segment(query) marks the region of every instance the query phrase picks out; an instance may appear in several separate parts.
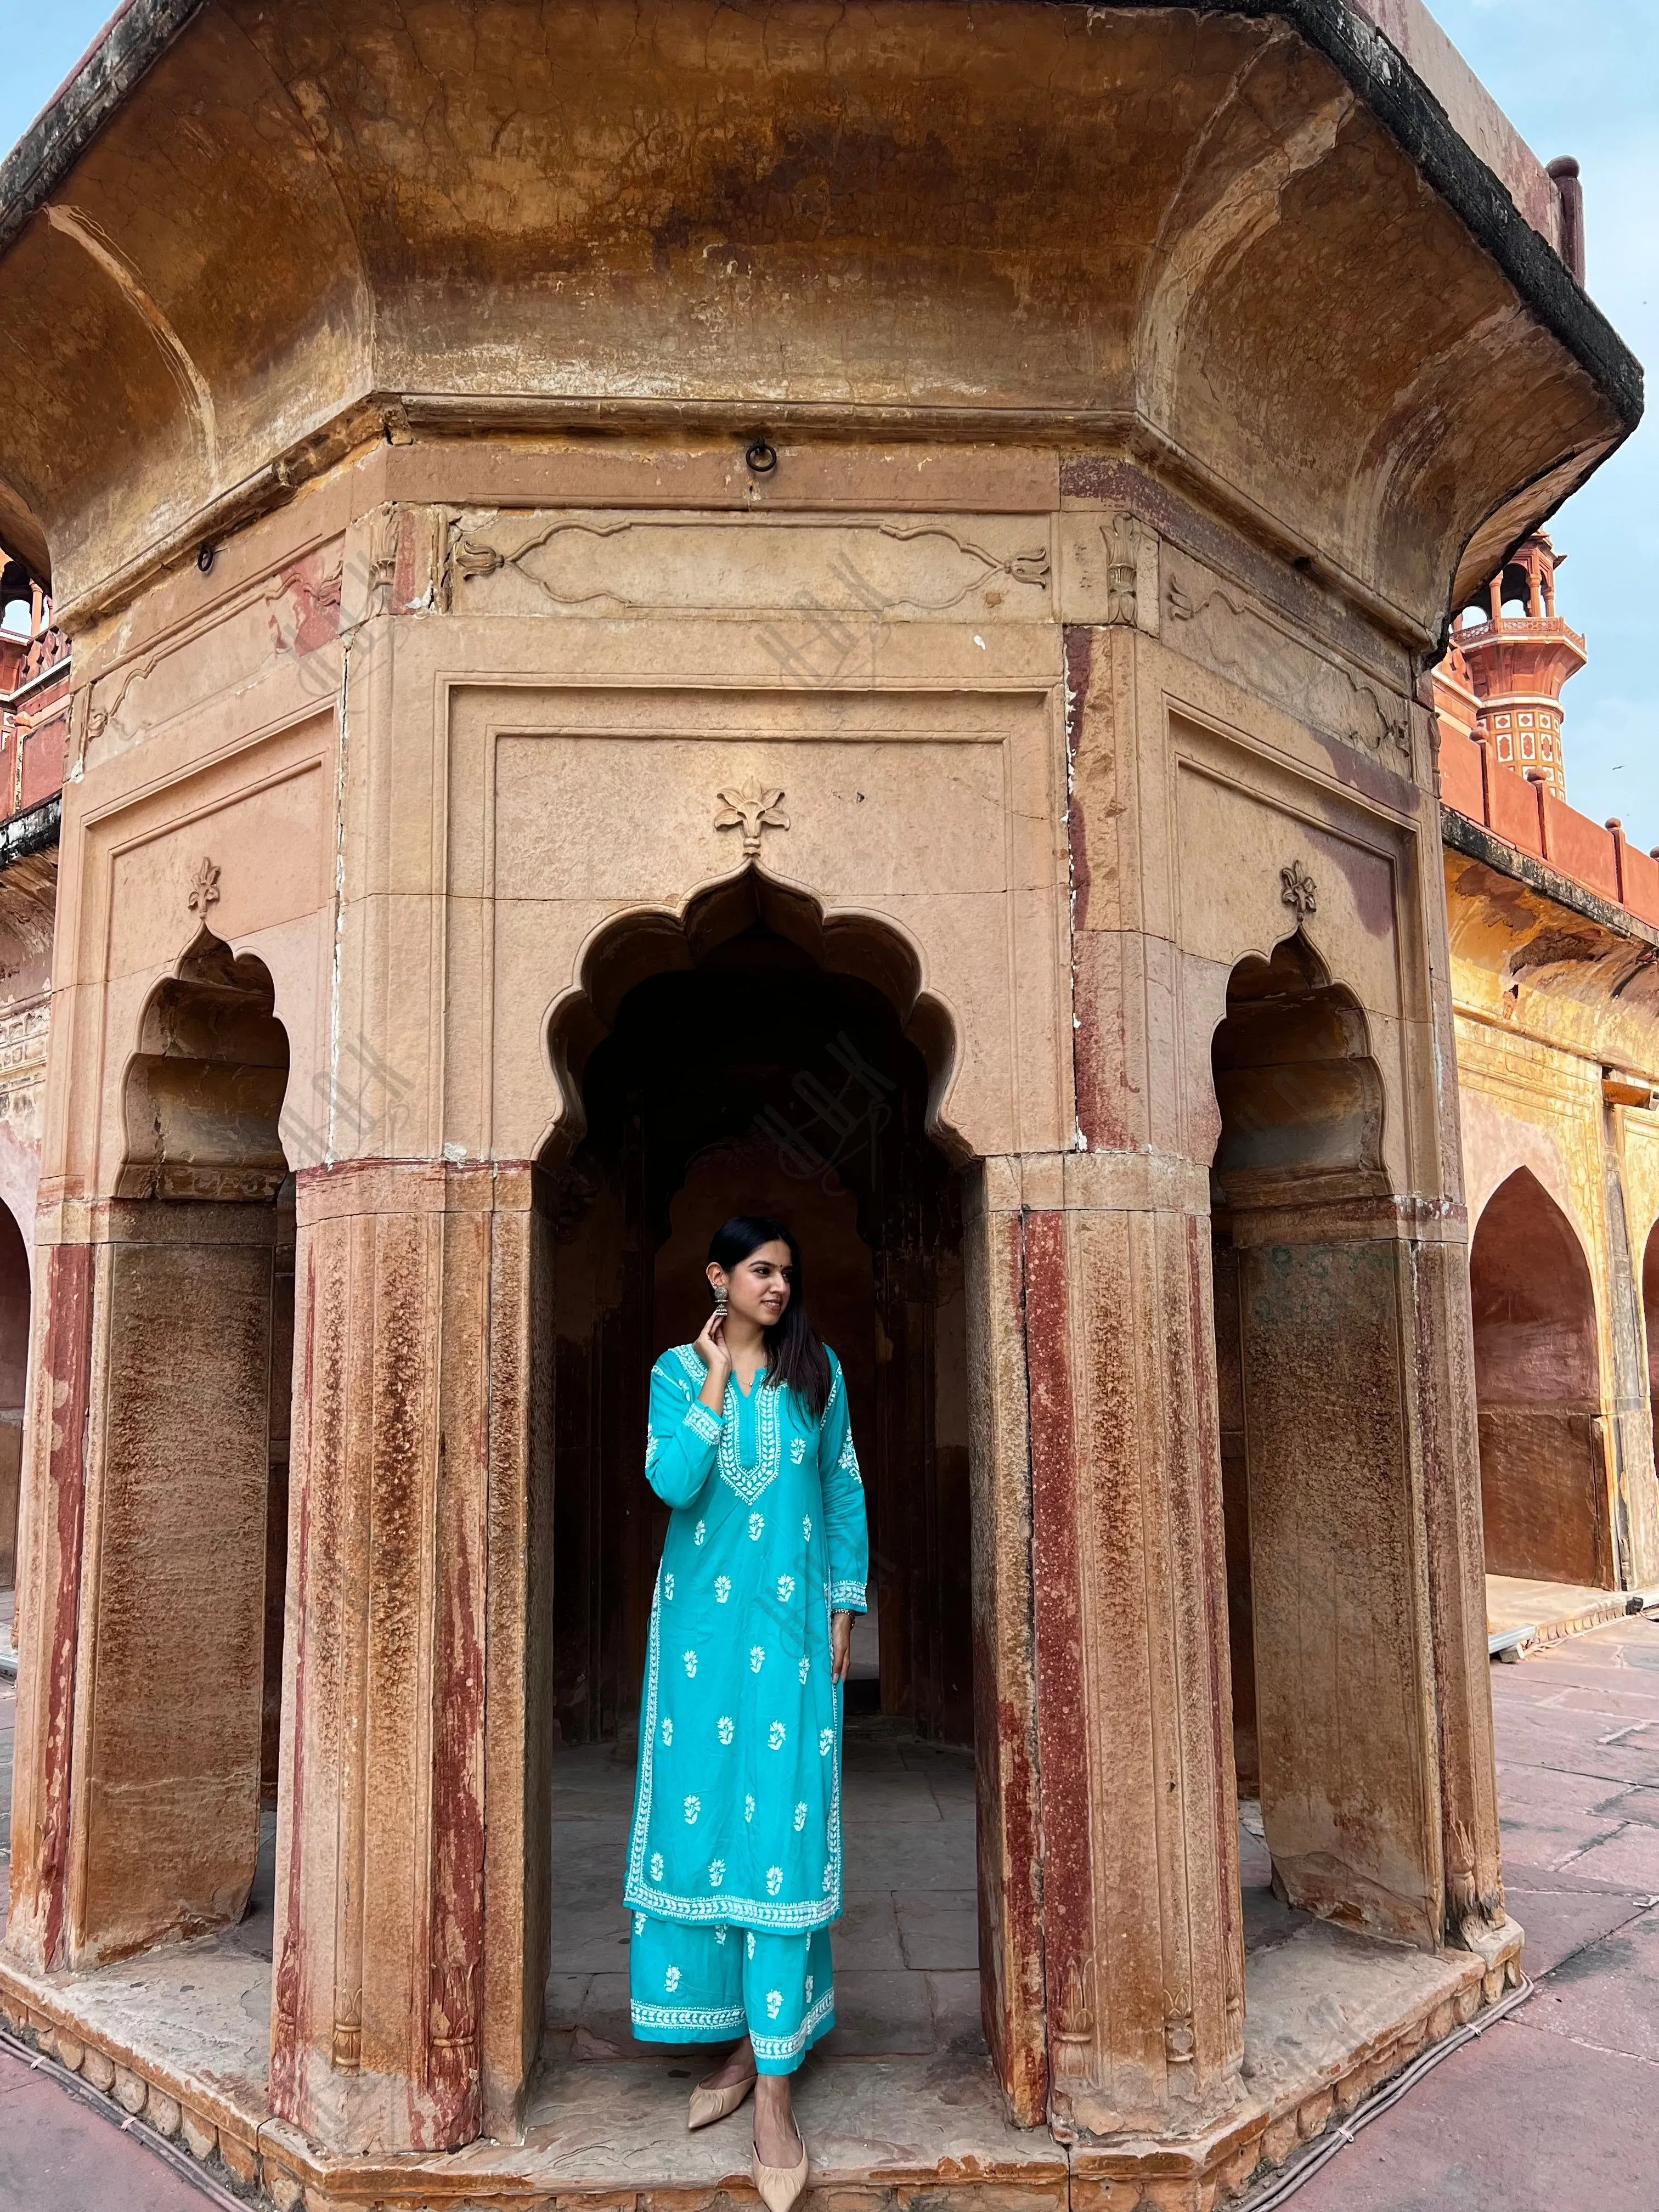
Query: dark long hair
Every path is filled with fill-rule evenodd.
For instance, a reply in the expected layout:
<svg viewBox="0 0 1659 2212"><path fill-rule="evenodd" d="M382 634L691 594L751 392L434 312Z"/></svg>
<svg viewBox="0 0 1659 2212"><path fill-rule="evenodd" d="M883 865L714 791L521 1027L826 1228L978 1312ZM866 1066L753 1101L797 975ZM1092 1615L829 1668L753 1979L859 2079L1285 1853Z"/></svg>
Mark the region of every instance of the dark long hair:
<svg viewBox="0 0 1659 2212"><path fill-rule="evenodd" d="M790 1255L790 1298L780 1322L763 1334L768 1362L766 1385L794 1390L815 1420L823 1415L832 1383L828 1352L808 1321L804 1297L800 1251L795 1237L784 1224L766 1217L736 1216L728 1219L711 1239L708 1260L728 1273L763 1244L778 1241L787 1244Z"/></svg>

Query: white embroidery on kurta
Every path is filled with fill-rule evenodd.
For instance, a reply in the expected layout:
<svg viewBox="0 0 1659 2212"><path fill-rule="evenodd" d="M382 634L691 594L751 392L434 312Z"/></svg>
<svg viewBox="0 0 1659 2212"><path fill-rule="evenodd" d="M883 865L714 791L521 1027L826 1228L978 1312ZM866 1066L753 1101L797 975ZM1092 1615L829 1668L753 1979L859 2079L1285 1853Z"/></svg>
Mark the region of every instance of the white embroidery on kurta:
<svg viewBox="0 0 1659 2212"><path fill-rule="evenodd" d="M711 1887L718 1889L724 1881L726 1866L723 1860L714 1859L710 1863L708 1870ZM725 1929L717 1930L717 1941L723 1943L725 1940Z"/></svg>
<svg viewBox="0 0 1659 2212"><path fill-rule="evenodd" d="M803 1462L806 1449L806 1438L797 1437L791 1441L791 1457L793 1464L799 1466Z"/></svg>
<svg viewBox="0 0 1659 2212"><path fill-rule="evenodd" d="M733 1740L734 1723L731 1716L721 1716L717 1722L717 1734L720 1743L723 1746L729 1746Z"/></svg>
<svg viewBox="0 0 1659 2212"><path fill-rule="evenodd" d="M793 1819L793 1826L796 1832L804 1832L808 1809L805 1801L800 1801L796 1805Z"/></svg>
<svg viewBox="0 0 1659 2212"><path fill-rule="evenodd" d="M744 1818L746 1822L752 1822L757 1802L751 1793L744 1796Z"/></svg>
<svg viewBox="0 0 1659 2212"><path fill-rule="evenodd" d="M693 1650L687 1650L684 1655L684 1665L688 1678L695 1678L697 1671L697 1653Z"/></svg>
<svg viewBox="0 0 1659 2212"><path fill-rule="evenodd" d="M630 2005L631 2021L636 2030L656 2029L665 2039L679 2041L700 2036L717 2037L743 2031L746 2021L743 2007L715 2008L641 2003L635 2000Z"/></svg>
<svg viewBox="0 0 1659 2212"><path fill-rule="evenodd" d="M787 1602L793 1598L796 1586L794 1577L787 1574L783 1574L777 1577L776 1591L780 1601Z"/></svg>
<svg viewBox="0 0 1659 2212"><path fill-rule="evenodd" d="M775 1865L768 1869L766 1879L767 1890L769 1896L775 1897L782 1887L783 1872L781 1867Z"/></svg>
<svg viewBox="0 0 1659 2212"><path fill-rule="evenodd" d="M664 1589L665 1598L672 1602L675 1595L675 1578L671 1572L665 1577Z"/></svg>
<svg viewBox="0 0 1659 2212"><path fill-rule="evenodd" d="M698 1819L702 1809L701 1799L694 1795L688 1795L684 1801L684 1819L687 1825L695 1825Z"/></svg>
<svg viewBox="0 0 1659 2212"><path fill-rule="evenodd" d="M721 1424L719 1419L699 1402L695 1402L688 1408L684 1424L706 1443L714 1443L721 1437Z"/></svg>
<svg viewBox="0 0 1659 2212"><path fill-rule="evenodd" d="M803 1656L799 1663L799 1678L801 1684L805 1685L808 1679L811 1668L811 1660L809 1656Z"/></svg>
<svg viewBox="0 0 1659 2212"><path fill-rule="evenodd" d="M647 1923L647 1916L642 1913L635 1913L634 1919L634 1931L636 1936L644 1934Z"/></svg>
<svg viewBox="0 0 1659 2212"><path fill-rule="evenodd" d="M812 1523L810 1515L803 1517L803 1540L809 1543L811 1540L812 1529Z"/></svg>
<svg viewBox="0 0 1659 2212"><path fill-rule="evenodd" d="M721 1479L745 1504L752 1504L775 1481L780 1468L781 1443L778 1410L779 1391L757 1379L753 1397L757 1422L757 1462L744 1467L740 1457L738 1434L739 1413L735 1407L729 1407L720 1437L719 1466Z"/></svg>
<svg viewBox="0 0 1659 2212"><path fill-rule="evenodd" d="M673 1995L678 1990L681 1978L681 1969L677 1966L670 1966L666 1970L665 1975L665 1984L667 1994Z"/></svg>
<svg viewBox="0 0 1659 2212"><path fill-rule="evenodd" d="M693 1534L694 1545L701 1548L706 1540L707 1530L706 1521L699 1520L696 1525Z"/></svg>
<svg viewBox="0 0 1659 2212"><path fill-rule="evenodd" d="M672 1747L673 1737L673 1724L671 1717L665 1717L661 1724L661 1740L665 1747Z"/></svg>
<svg viewBox="0 0 1659 2212"><path fill-rule="evenodd" d="M828 1756L833 1747L834 1741L834 1729L827 1727L819 1731L819 1748L821 1756Z"/></svg>
<svg viewBox="0 0 1659 2212"><path fill-rule="evenodd" d="M834 2013L833 1984L808 2011L799 2027L790 2035L773 2036L751 2033L751 2042L757 2057L770 2063L783 2063L799 2056L819 2027Z"/></svg>
<svg viewBox="0 0 1659 2212"><path fill-rule="evenodd" d="M732 1584L730 1578L724 1574L716 1578L714 1586L717 1602L723 1605L727 1601L731 1595Z"/></svg>
<svg viewBox="0 0 1659 2212"><path fill-rule="evenodd" d="M769 1747L775 1751L780 1750L785 1743L787 1734L785 1723L781 1720L775 1719L770 1724L769 1731Z"/></svg>
<svg viewBox="0 0 1659 2212"><path fill-rule="evenodd" d="M766 2000L768 2018L775 2021L778 2017L782 2007L783 1999L781 1990L773 1990L768 1993Z"/></svg>
<svg viewBox="0 0 1659 2212"><path fill-rule="evenodd" d="M754 1512L749 1516L748 1528L750 1540L758 1541L763 1532L765 1524L764 1516L757 1512Z"/></svg>
<svg viewBox="0 0 1659 2212"><path fill-rule="evenodd" d="M757 1674L760 1672L764 1663L766 1654L763 1647L757 1645L750 1648L749 1656L751 1672Z"/></svg>
<svg viewBox="0 0 1659 2212"><path fill-rule="evenodd" d="M756 1939L754 1932L750 1930L746 1933L746 1956L752 1960L755 1954L756 1948Z"/></svg>
<svg viewBox="0 0 1659 2212"><path fill-rule="evenodd" d="M660 1852L653 1854L650 1863L651 1878L653 1881L661 1882L664 1874L664 1861Z"/></svg>
<svg viewBox="0 0 1659 2212"><path fill-rule="evenodd" d="M805 2000L810 2005L813 1997L814 1987L814 1978L811 1974L805 1978Z"/></svg>

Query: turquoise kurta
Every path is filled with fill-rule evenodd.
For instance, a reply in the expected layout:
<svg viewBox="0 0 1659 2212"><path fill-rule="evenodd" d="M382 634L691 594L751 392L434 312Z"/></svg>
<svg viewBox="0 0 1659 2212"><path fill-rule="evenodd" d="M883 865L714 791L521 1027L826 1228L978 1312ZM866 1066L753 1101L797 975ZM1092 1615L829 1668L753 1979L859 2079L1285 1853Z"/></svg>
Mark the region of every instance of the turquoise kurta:
<svg viewBox="0 0 1659 2212"><path fill-rule="evenodd" d="M728 1381L723 1421L698 1402L708 1373L693 1346L668 1352L653 1370L646 1474L657 1494L673 1509L653 1597L641 1716L638 1778L625 1889L627 1905L659 1919L799 1935L826 1925L842 1913L841 1693L831 1683L831 1612L865 1610L868 1530L841 1366L831 1353L832 1386L823 1419L815 1422L795 1395L757 1380L749 1395Z"/></svg>

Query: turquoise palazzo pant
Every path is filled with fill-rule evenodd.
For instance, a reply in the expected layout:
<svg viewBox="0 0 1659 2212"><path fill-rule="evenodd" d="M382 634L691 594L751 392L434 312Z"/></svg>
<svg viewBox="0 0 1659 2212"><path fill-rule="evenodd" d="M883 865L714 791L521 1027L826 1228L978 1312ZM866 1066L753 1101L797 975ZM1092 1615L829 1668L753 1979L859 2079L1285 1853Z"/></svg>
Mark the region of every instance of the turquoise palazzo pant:
<svg viewBox="0 0 1659 2212"><path fill-rule="evenodd" d="M681 2043L752 2037L762 2071L788 2072L834 2021L829 1926L842 1913L842 1696L831 1680L830 1615L865 1609L868 1531L842 1369L832 1352L830 1397L817 1421L794 1394L757 1381L747 1395L731 1380L721 1419L699 1402L707 1370L690 1345L667 1352L652 1372L647 1479L672 1511L653 1603L641 1712L639 1765L623 1899L634 1913L630 1972L634 2032L641 2039Z"/></svg>

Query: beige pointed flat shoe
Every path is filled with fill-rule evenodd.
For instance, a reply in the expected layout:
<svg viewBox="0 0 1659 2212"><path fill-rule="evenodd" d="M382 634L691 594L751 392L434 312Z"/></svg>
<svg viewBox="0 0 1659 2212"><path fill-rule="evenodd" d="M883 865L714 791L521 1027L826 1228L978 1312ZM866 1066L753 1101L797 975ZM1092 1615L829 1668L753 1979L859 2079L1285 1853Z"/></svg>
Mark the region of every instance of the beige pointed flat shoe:
<svg viewBox="0 0 1659 2212"><path fill-rule="evenodd" d="M751 2148L751 2174L758 2194L769 2212L790 2212L806 2189L808 2176L808 2156L803 2133L801 2136L801 2155L798 2165L790 2170L769 2166L761 2162L757 2148Z"/></svg>
<svg viewBox="0 0 1659 2212"><path fill-rule="evenodd" d="M688 2123L688 2130L694 2131L721 2121L739 2109L755 2087L757 2076L750 2076L747 2081L713 2088L699 2085L690 2094Z"/></svg>

